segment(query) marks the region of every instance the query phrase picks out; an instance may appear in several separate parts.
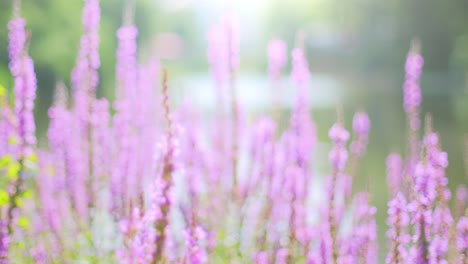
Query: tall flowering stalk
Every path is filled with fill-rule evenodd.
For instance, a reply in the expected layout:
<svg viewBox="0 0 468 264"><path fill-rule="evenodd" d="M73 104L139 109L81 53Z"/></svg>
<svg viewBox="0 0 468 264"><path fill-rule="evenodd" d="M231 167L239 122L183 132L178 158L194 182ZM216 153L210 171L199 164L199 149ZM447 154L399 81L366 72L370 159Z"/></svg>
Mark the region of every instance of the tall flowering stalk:
<svg viewBox="0 0 468 264"><path fill-rule="evenodd" d="M420 78L424 61L423 57L419 53L419 47L418 42L414 41L410 50L407 56L405 67L405 81L403 87L403 93L404 109L407 115L407 120L409 132L408 136L409 150L409 159L408 163L407 174L412 175L414 174L413 170L418 158L419 148L418 132L420 128L420 120L419 115L422 98L420 86Z"/></svg>
<svg viewBox="0 0 468 264"><path fill-rule="evenodd" d="M279 109L280 107L281 90L279 89L281 84L282 70L286 65L288 57L287 56L287 45L283 40L279 39L274 39L269 42L267 49L268 63L268 73L271 84L274 90L272 91L273 113L275 119L279 121L280 115Z"/></svg>
<svg viewBox="0 0 468 264"><path fill-rule="evenodd" d="M124 24L117 32L118 41L116 73L117 81L117 99L114 106L117 113L114 117L114 129L116 137L123 140L118 141L117 148L116 166L113 168L112 177L112 194L122 197L122 201L116 201L113 208L121 213L128 214L130 207L129 203L134 202L136 198L139 184L137 172L137 163L135 158L137 139L135 123L133 116L141 113L133 113L140 102L136 101L137 89L136 85L137 79L137 64L136 57L137 49L136 38L138 33L137 29L132 22L132 15L130 13L131 8L127 6Z"/></svg>
<svg viewBox="0 0 468 264"><path fill-rule="evenodd" d="M237 18L232 15L226 17L224 22L226 38L227 38L227 50L228 54L227 59L229 75L229 90L231 97L232 131L232 166L233 188L233 193L235 197L238 195L237 185L238 179L238 150L240 142L239 141L239 108L235 80L235 75L239 65L239 51L240 47L239 42L239 27Z"/></svg>
<svg viewBox="0 0 468 264"><path fill-rule="evenodd" d="M170 205L170 194L173 182L173 173L174 169L173 158L174 153L173 138L173 133L172 120L169 107L168 86L166 69L163 72L163 101L165 118L167 122L167 136L166 141L167 147L162 163L162 195L164 202L161 206L161 217L155 221L155 227L157 234L156 247L152 261L152 263L157 263L163 260L165 242L168 231Z"/></svg>
<svg viewBox="0 0 468 264"><path fill-rule="evenodd" d="M337 263L377 263L378 256L377 255L377 231L376 233L377 226L374 218L377 210L375 207L370 205L370 195L367 193L358 193L355 199L353 213L353 221L352 230L342 241L339 248L340 251Z"/></svg>
<svg viewBox="0 0 468 264"><path fill-rule="evenodd" d="M332 141L333 146L329 154L329 159L332 169L327 188L327 194L326 198L327 200L326 225L328 226L327 235L328 236L322 239L329 239L330 241L327 255L331 258L332 263L336 263L338 256L337 233L339 225L338 219L340 210L337 197L337 182L343 175L348 157L348 153L346 149L346 143L349 138L349 133L339 123L335 123L329 131L329 136Z"/></svg>
<svg viewBox="0 0 468 264"><path fill-rule="evenodd" d="M311 172L309 166L313 151L316 139L315 132L315 124L310 117L310 107L307 88L310 82L310 73L307 61L303 50L299 48L295 48L292 52L292 64L291 79L296 88L296 99L293 108L290 120L290 129L288 132L289 145L288 162L291 167L289 170L293 179L291 188L292 202L292 208L290 224L292 229L291 236L293 241L297 239L304 245L308 244L308 239L305 235L305 222L306 218L304 206L308 193L308 188L310 181Z"/></svg>
<svg viewBox="0 0 468 264"><path fill-rule="evenodd" d="M10 240L10 238L8 232L8 225L7 220L3 219L0 222L0 263L3 264L7 264L9 263L8 258L8 251Z"/></svg>
<svg viewBox="0 0 468 264"><path fill-rule="evenodd" d="M467 204L468 206L468 188L464 185L462 185L457 188L455 196L455 210L454 214L455 218L458 218L464 215L466 209L468 209Z"/></svg>
<svg viewBox="0 0 468 264"><path fill-rule="evenodd" d="M13 231L13 215L17 208L17 204L16 200L19 199L23 191L24 172L25 168L24 161L33 155L36 142L35 131L35 125L33 111L37 87L36 78L33 61L27 52L27 34L25 30L25 20L19 16L20 1L15 1L13 19L8 23L9 35L9 43L8 48L10 60L9 67L14 80L14 88L15 100L14 113L16 118L15 131L18 149L13 153L15 158L19 161L19 174L15 176L11 182L8 195L10 196L6 221L8 233L11 235Z"/></svg>
<svg viewBox="0 0 468 264"><path fill-rule="evenodd" d="M427 161L433 169L434 182L437 195L437 201L434 205L433 218L433 234L429 248L429 257L431 263L445 263L449 247L450 228L453 224L453 220L448 203L451 195L450 190L447 188L448 180L445 176L445 169L448 165L447 152L440 151L439 146L439 138L437 134L431 131L430 127L429 132L425 137L423 141L427 152ZM429 117L426 122L431 126Z"/></svg>
<svg viewBox="0 0 468 264"><path fill-rule="evenodd" d="M350 146L351 155L349 165L349 170L348 174L352 177L356 174L357 169L359 160L365 153L368 141L368 136L370 128L370 121L368 115L364 111L360 111L355 113L353 120L353 126L354 138Z"/></svg>
<svg viewBox="0 0 468 264"><path fill-rule="evenodd" d="M407 227L410 221L408 213L408 207L407 202L403 194L399 192L394 197L389 203L388 215L387 224L389 225L389 229L387 232L387 236L389 240L390 244L389 251L386 258L386 264L403 264L408 262L408 256L407 247L410 241L410 235L406 232L408 232Z"/></svg>
<svg viewBox="0 0 468 264"><path fill-rule="evenodd" d="M403 177L403 161L400 155L396 153L392 153L387 156L386 162L387 172L387 183L389 187L389 190L391 197L395 196L399 191L402 183Z"/></svg>
<svg viewBox="0 0 468 264"><path fill-rule="evenodd" d="M456 261L460 264L466 264L468 261L468 217L465 216L460 218L457 225L456 229L457 233L456 234L456 245L459 255Z"/></svg>
<svg viewBox="0 0 468 264"><path fill-rule="evenodd" d="M71 78L74 98L73 113L76 117L70 125L75 127L74 132L79 143L77 145L78 149L74 150L76 158L80 165L72 186L74 195L75 208L80 217L87 218L88 214L88 207L92 207L95 198L92 190L93 180L90 175L91 175L93 155L91 145L91 128L90 121L92 110L92 106L99 80L98 70L100 66L99 50L99 30L100 12L99 0L86 0L82 14L83 34L80 41L80 46L75 66L72 71Z"/></svg>
<svg viewBox="0 0 468 264"><path fill-rule="evenodd" d="M237 17L232 14L228 14L223 16L220 23L214 25L207 35L208 44L207 55L213 77L216 85L217 99L220 120L216 128L218 131L220 142L217 144L223 146L221 155L229 157L230 166L226 165L232 174L232 195L238 196L237 184L238 178L237 171L238 167L239 133L239 108L235 83L235 75L239 65L239 51L240 47L239 28ZM225 118L226 112L230 113L231 119L226 122ZM223 163L228 161L222 160Z"/></svg>

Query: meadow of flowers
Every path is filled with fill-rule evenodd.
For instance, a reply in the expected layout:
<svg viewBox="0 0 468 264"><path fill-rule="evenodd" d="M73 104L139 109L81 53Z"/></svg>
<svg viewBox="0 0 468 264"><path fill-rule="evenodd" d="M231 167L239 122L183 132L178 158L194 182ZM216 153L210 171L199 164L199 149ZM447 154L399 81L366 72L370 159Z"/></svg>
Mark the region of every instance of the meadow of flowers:
<svg viewBox="0 0 468 264"><path fill-rule="evenodd" d="M124 23L117 33L116 100L112 105L106 99L95 97L99 82L99 0L86 0L82 15L83 31L75 67L71 73L71 95L63 82L57 85L54 102L48 113L50 120L46 142L37 145L33 112L37 86L33 60L28 54L29 35L17 0L9 25L9 67L14 80L13 94L0 89L0 263L352 263L468 263L468 189L461 185L452 196L444 170L448 165L447 153L441 150L437 133L432 129L430 115L422 120L420 111L421 95L419 81L424 62L415 43L407 56L403 88L404 108L407 115L408 141L406 154L390 153L386 161L389 192L386 244L377 244L376 210L367 191L355 192L352 186L360 159L365 155L371 124L365 111L356 112L349 132L338 109L335 123L330 129L329 175L323 179L315 179L312 161L317 141L315 124L310 113L308 90L311 78L305 54L299 43L291 52L291 81L295 88L295 98L287 128L280 128L277 115L260 117L250 122L236 95L236 75L239 65L239 29L233 16L225 16L207 33L208 57L218 98L218 109L212 117L206 118L188 103L173 107L169 99L170 75L157 59L148 58L143 65L137 59L137 31L130 11L125 14ZM275 38L268 46L268 76L273 86L279 86L288 60L286 44ZM311 184L318 184L319 196L312 193ZM379 248L385 248L386 256L378 256Z"/></svg>

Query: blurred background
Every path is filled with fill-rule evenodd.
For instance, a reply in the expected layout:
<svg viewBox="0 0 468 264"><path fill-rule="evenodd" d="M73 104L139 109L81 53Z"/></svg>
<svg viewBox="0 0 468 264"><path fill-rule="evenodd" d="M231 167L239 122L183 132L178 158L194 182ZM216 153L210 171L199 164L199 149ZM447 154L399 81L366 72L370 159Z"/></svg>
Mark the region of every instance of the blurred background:
<svg viewBox="0 0 468 264"><path fill-rule="evenodd" d="M386 214L385 158L390 151L405 153L406 132L405 117L402 105L402 88L405 58L414 37L420 40L425 63L421 83L423 96L422 113L432 113L435 130L440 133L442 146L449 154L449 166L447 171L452 189L459 184L468 182L463 163L463 138L468 129L468 0L346 0L238 0L229 2L220 0L136 0L135 22L139 29L140 61L145 62L151 56L157 55L169 69L176 99L190 95L196 105L207 111L213 110L214 89L206 57L206 32L227 9L234 10L239 16L241 36L241 58L237 84L240 99L252 114L267 112L273 94L285 99L282 105L285 121L294 93L289 83L289 66L281 89L274 90L268 82L266 48L268 42L272 37L283 38L292 49L298 30L305 33L305 48L312 73L310 92L312 103L312 114L318 125L319 139L318 153L325 153L317 162L317 170L327 174L326 152L328 147L327 131L336 118L336 105L342 105L345 115L345 125L350 129L353 112L362 108L368 112L372 123L368 153L363 160L356 183L358 190L370 189L373 194L373 201L378 207L378 221L383 227ZM48 124L47 110L51 103L56 81L63 81L68 84L77 53L82 30L81 17L82 0L23 0L22 16L27 19L27 27L32 33L30 53L35 62L39 88L35 111L39 137L43 137ZM114 99L115 76L116 30L122 24L123 0L102 1L101 40L101 81L97 96ZM11 90L12 82L8 68L7 39L7 23L11 16L11 0L0 0L0 83ZM384 238L384 228L380 229L380 240Z"/></svg>

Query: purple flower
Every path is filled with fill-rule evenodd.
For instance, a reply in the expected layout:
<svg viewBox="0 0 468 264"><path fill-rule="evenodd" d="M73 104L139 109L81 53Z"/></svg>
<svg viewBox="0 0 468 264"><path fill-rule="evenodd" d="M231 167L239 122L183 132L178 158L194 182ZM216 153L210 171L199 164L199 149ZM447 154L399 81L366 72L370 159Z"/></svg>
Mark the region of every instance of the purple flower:
<svg viewBox="0 0 468 264"><path fill-rule="evenodd" d="M283 41L279 39L274 39L269 42L267 50L268 56L269 70L270 78L274 80L280 79L281 71L286 64L287 62L287 47L284 41Z"/></svg>
<svg viewBox="0 0 468 264"><path fill-rule="evenodd" d="M422 68L424 63L423 57L414 50L408 53L405 67L406 75L406 79L403 87L404 93L404 108L406 112L417 111L419 106L421 102L421 93L419 85L419 79L422 72ZM412 126L413 129L417 127Z"/></svg>
<svg viewBox="0 0 468 264"><path fill-rule="evenodd" d="M207 35L208 47L207 54L213 77L217 86L221 86L227 81L229 77L239 66L239 27L237 18L233 15L228 14L223 17L219 23L214 25Z"/></svg>
<svg viewBox="0 0 468 264"><path fill-rule="evenodd" d="M0 106L1 104L0 115L0 157L10 154L14 153L18 150L15 145L10 142L17 137L16 132L17 123L17 119L10 105L6 102L1 102L2 98L0 98Z"/></svg>
<svg viewBox="0 0 468 264"><path fill-rule="evenodd" d="M253 259L253 263L258 264L268 264L270 263L268 253L264 251L260 252L258 252L254 253Z"/></svg>
<svg viewBox="0 0 468 264"><path fill-rule="evenodd" d="M43 245L38 245L30 250L30 253L34 260L34 263L37 264L43 264L50 263L50 262L47 257L47 253Z"/></svg>
<svg viewBox="0 0 468 264"><path fill-rule="evenodd" d="M400 155L395 153L391 153L387 158L386 160L387 172L387 184L388 184L391 195L392 195L396 194L399 190L402 182L403 173L402 168L403 170L403 163L402 159Z"/></svg>
<svg viewBox="0 0 468 264"><path fill-rule="evenodd" d="M387 223L390 228L387 232L387 236L390 242L390 246L389 251L387 255L386 262L388 264L402 264L407 263L408 254L407 250L407 246L410 241L410 237L406 229L410 221L408 213L407 203L405 197L401 193L397 193L395 197L389 202L388 216Z"/></svg>
<svg viewBox="0 0 468 264"><path fill-rule="evenodd" d="M186 248L185 249L185 254L183 263L192 264L196 264L207 263L208 259L207 253L203 245L206 244L207 235L205 231L200 227L196 227L191 230L185 230L184 232L185 244Z"/></svg>
<svg viewBox="0 0 468 264"><path fill-rule="evenodd" d="M88 125L91 113L91 108L99 80L98 70L100 66L99 51L99 29L100 13L99 0L86 0L85 5L82 12L83 34L81 38L79 52L77 57L75 66L72 71L71 76L72 85L74 93L74 113L78 116L79 128L79 132L82 136L84 141L82 144L84 153L89 147L85 139L88 131ZM84 160L82 162L88 164L88 161Z"/></svg>
<svg viewBox="0 0 468 264"><path fill-rule="evenodd" d="M356 136L356 137L353 141L350 146L351 152L358 157L360 157L365 154L365 150L367 146L368 136L369 131L370 127L370 121L367 114L364 112L358 112L354 115L353 122L353 131L355 132Z"/></svg>
<svg viewBox="0 0 468 264"><path fill-rule="evenodd" d="M136 59L137 49L136 38L138 33L136 27L132 26L123 26L117 31L118 43L116 72L117 76L117 99L114 104L114 108L116 111L113 122L113 130L117 139L116 144L116 164L111 173L112 182L111 187L113 195L123 197L122 201L115 201L113 206L114 210L126 208L137 198L137 193L141 192L140 188L141 184L141 177L137 174L138 170L136 156L138 139L136 131L136 119L132 117L141 113L135 113L136 106L140 104L136 93L137 89L136 85L137 79L137 63Z"/></svg>
<svg viewBox="0 0 468 264"><path fill-rule="evenodd" d="M348 157L348 153L345 147L346 142L349 138L349 134L340 124L336 123L331 128L329 131L329 136L333 143L333 146L329 154L329 160L332 166L332 170L339 172L344 170Z"/></svg>
<svg viewBox="0 0 468 264"><path fill-rule="evenodd" d="M291 78L296 87L303 89L307 87L310 81L310 73L307 61L303 50L299 48L295 48L292 52L292 67Z"/></svg>
<svg viewBox="0 0 468 264"><path fill-rule="evenodd" d="M344 129L341 124L335 123L330 129L328 134L333 143L337 145L343 146L349 138L349 132Z"/></svg>
<svg viewBox="0 0 468 264"><path fill-rule="evenodd" d="M459 263L465 263L468 259L468 217L465 216L460 218L457 225L456 230L456 246L458 250L459 254L458 259Z"/></svg>
<svg viewBox="0 0 468 264"><path fill-rule="evenodd" d="M276 264L286 264L288 260L288 249L284 248L281 248L276 251Z"/></svg>
<svg viewBox="0 0 468 264"><path fill-rule="evenodd" d="M124 26L119 28L117 32L118 43L117 56L117 67L116 71L117 81L117 98L120 100L126 99L132 102L135 98L135 93L136 89L135 85L137 76L137 64L136 60L137 52L137 47L136 38L138 34L138 29L134 26Z"/></svg>
<svg viewBox="0 0 468 264"><path fill-rule="evenodd" d="M365 193L358 193L354 202L353 219L353 224L351 232L343 239L341 240L339 251L338 263L357 263L360 259L365 263L377 263L377 226L374 218L377 209L369 204L369 194Z"/></svg>
<svg viewBox="0 0 468 264"><path fill-rule="evenodd" d="M2 219L1 221L0 219L0 264L7 264L9 263L8 258L8 252L10 239L7 228L8 224L7 221Z"/></svg>
<svg viewBox="0 0 468 264"><path fill-rule="evenodd" d="M468 202L468 189L465 185L461 185L457 188L455 200L456 198L455 205L455 212L456 216L460 216L463 215L465 210L466 210Z"/></svg>
<svg viewBox="0 0 468 264"><path fill-rule="evenodd" d="M36 143L34 115L33 117L34 102L36 95L37 84L33 61L27 54L25 47L26 42L25 21L21 18L15 18L8 23L9 33L9 45L10 69L14 79L15 107L15 113L17 120L16 132L18 137L19 152L18 155L23 158L30 156L33 152L33 148Z"/></svg>
<svg viewBox="0 0 468 264"><path fill-rule="evenodd" d="M370 121L368 115L364 112L356 112L353 119L353 131L357 133L358 135L367 136L368 133L370 128Z"/></svg>
<svg viewBox="0 0 468 264"><path fill-rule="evenodd" d="M25 52L25 46L27 38L25 29L26 21L23 19L18 17L13 19L8 23L9 35L8 51L9 51L10 62L9 67L14 77L20 74L22 66L21 63L23 55Z"/></svg>

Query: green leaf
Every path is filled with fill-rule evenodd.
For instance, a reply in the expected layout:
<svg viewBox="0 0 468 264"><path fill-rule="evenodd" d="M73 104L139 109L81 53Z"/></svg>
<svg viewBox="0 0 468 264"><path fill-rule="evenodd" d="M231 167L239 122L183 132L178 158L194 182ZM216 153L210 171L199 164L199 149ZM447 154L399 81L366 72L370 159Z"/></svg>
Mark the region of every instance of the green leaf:
<svg viewBox="0 0 468 264"><path fill-rule="evenodd" d="M2 85L0 83L0 98L2 98L6 96L7 92L6 88Z"/></svg>
<svg viewBox="0 0 468 264"><path fill-rule="evenodd" d="M18 142L17 138L15 136L11 136L8 140L8 144L13 145L11 146L16 146Z"/></svg>
<svg viewBox="0 0 468 264"><path fill-rule="evenodd" d="M28 161L35 163L37 162L37 155L34 153L29 156L27 158Z"/></svg>
<svg viewBox="0 0 468 264"><path fill-rule="evenodd" d="M31 190L27 190L22 193L22 198L25 199L29 199L33 197L33 192Z"/></svg>
<svg viewBox="0 0 468 264"><path fill-rule="evenodd" d="M8 165L7 172L7 176L10 180L14 180L18 179L19 173L19 172L21 168L20 164L17 162L12 162Z"/></svg>
<svg viewBox="0 0 468 264"><path fill-rule="evenodd" d="M27 230L28 229L30 224L29 225L29 221L26 217L22 216L23 217L19 217L18 222L18 226L23 229Z"/></svg>
<svg viewBox="0 0 468 264"><path fill-rule="evenodd" d="M22 242L18 242L17 245L18 248L21 249L25 249L25 244Z"/></svg>
<svg viewBox="0 0 468 264"><path fill-rule="evenodd" d="M5 167L10 163L11 163L13 159L11 155L9 154L7 154L0 158L0 169L4 168Z"/></svg>
<svg viewBox="0 0 468 264"><path fill-rule="evenodd" d="M23 206L23 201L20 197L16 197L14 200L14 202L17 208L22 208Z"/></svg>
<svg viewBox="0 0 468 264"><path fill-rule="evenodd" d="M10 198L8 192L5 190L0 190L0 207L9 204L10 200Z"/></svg>

